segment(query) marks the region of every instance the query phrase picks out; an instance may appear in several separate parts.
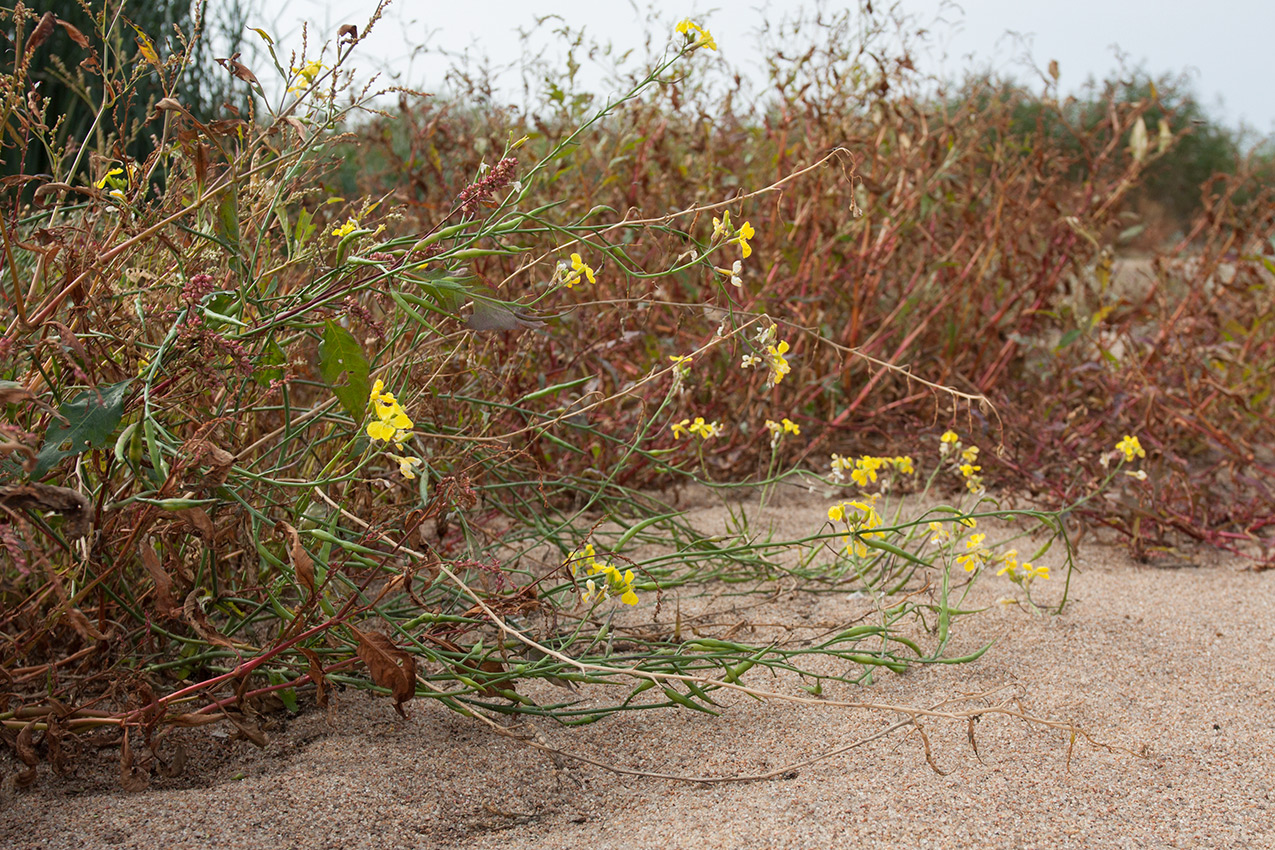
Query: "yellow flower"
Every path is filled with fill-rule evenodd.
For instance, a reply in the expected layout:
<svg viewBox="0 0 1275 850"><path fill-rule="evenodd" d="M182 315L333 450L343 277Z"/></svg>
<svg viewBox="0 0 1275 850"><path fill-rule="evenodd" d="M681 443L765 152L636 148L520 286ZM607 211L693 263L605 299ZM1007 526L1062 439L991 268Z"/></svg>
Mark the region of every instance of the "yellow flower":
<svg viewBox="0 0 1275 850"><path fill-rule="evenodd" d="M730 269L718 267L714 268L718 273L729 278L732 285L738 288L742 288L742 261L736 260Z"/></svg>
<svg viewBox="0 0 1275 850"><path fill-rule="evenodd" d="M690 431L688 427L690 423L690 419L685 419L680 422L672 424L671 429L675 439L680 439L683 433Z"/></svg>
<svg viewBox="0 0 1275 850"><path fill-rule="evenodd" d="M366 432L370 438L376 441L393 442L400 447L411 436L410 432L414 424L392 393L385 393L383 381L378 379L374 384L369 395L369 402L377 419L367 425Z"/></svg>
<svg viewBox="0 0 1275 850"><path fill-rule="evenodd" d="M742 258L746 259L751 255L752 251L749 241L755 236L755 231L749 222L745 222L740 229L737 238L738 243L741 249Z"/></svg>
<svg viewBox="0 0 1275 850"><path fill-rule="evenodd" d="M950 532L947 531L939 521L932 521L927 524L929 529L933 534L928 542L938 544L950 539Z"/></svg>
<svg viewBox="0 0 1275 850"><path fill-rule="evenodd" d="M689 37L693 31L696 35L696 39L691 48L705 47L716 52L717 48L716 42L709 31L694 23L688 19L684 19L676 25L676 31Z"/></svg>
<svg viewBox="0 0 1275 850"><path fill-rule="evenodd" d="M1124 453L1126 462L1131 462L1136 457L1143 458L1147 457L1145 451L1140 444L1138 437L1134 436L1126 435L1116 444L1116 449Z"/></svg>
<svg viewBox="0 0 1275 850"><path fill-rule="evenodd" d="M408 480L413 480L417 477L415 471L415 467L420 467L423 463L420 458L399 456L391 453L387 453L388 456L399 464L400 473Z"/></svg>
<svg viewBox="0 0 1275 850"><path fill-rule="evenodd" d="M296 82L287 89L288 93L300 93L306 90L327 66L316 60L305 64L298 68L292 68L292 72L298 76Z"/></svg>
<svg viewBox="0 0 1275 850"><path fill-rule="evenodd" d="M973 476L976 472L981 471L981 466L978 466L967 463L960 466L959 470L964 477L969 478Z"/></svg>
<svg viewBox="0 0 1275 850"><path fill-rule="evenodd" d="M567 284L569 288L580 282L582 273L586 280L591 284L596 284L596 280L594 269L583 262L580 254L576 253L571 253L571 263L572 275L568 280Z"/></svg>
<svg viewBox="0 0 1275 850"><path fill-rule="evenodd" d="M913 463L913 459L909 456L903 457L893 457L892 462L896 469L902 474L911 475L915 474Z"/></svg>
<svg viewBox="0 0 1275 850"><path fill-rule="evenodd" d="M673 355L668 357L676 366L680 367L684 370L688 369L692 365L693 359L691 356L681 356Z"/></svg>
<svg viewBox="0 0 1275 850"><path fill-rule="evenodd" d="M953 444L959 441L959 435L953 431L948 430L940 437L941 443Z"/></svg>
<svg viewBox="0 0 1275 850"><path fill-rule="evenodd" d="M713 218L713 239L715 240L729 237L733 234L733 229L731 224L729 211L723 211L723 217L720 219L716 217Z"/></svg>
<svg viewBox="0 0 1275 850"><path fill-rule="evenodd" d="M845 507L843 503L829 508L827 514L829 521L838 522L842 521L845 516Z"/></svg>
<svg viewBox="0 0 1275 850"><path fill-rule="evenodd" d="M1047 566L1034 567L1031 563L1024 563L1022 567L1029 577L1047 580L1050 578L1049 567Z"/></svg>
<svg viewBox="0 0 1275 850"><path fill-rule="evenodd" d="M785 375L791 373L791 366L784 355L789 351L789 343L781 340L776 344L768 345L766 349L770 374L768 378L768 386L773 387L782 381Z"/></svg>
<svg viewBox="0 0 1275 850"><path fill-rule="evenodd" d="M800 435L800 426L786 418L782 419L782 420L782 425L784 432L791 433L795 436Z"/></svg>
<svg viewBox="0 0 1275 850"><path fill-rule="evenodd" d="M118 167L109 170L105 175L94 184L97 189L104 189L109 182L114 188L119 188L118 184L123 184L124 181L112 179L119 175L124 174L124 169Z"/></svg>
<svg viewBox="0 0 1275 850"><path fill-rule="evenodd" d="M976 462L979 451L978 447L974 446L970 446L961 453L961 456L967 463L972 464Z"/></svg>
<svg viewBox="0 0 1275 850"><path fill-rule="evenodd" d="M334 226L331 232L334 237L339 238L343 238L358 229L359 225L358 221L351 217L342 225Z"/></svg>

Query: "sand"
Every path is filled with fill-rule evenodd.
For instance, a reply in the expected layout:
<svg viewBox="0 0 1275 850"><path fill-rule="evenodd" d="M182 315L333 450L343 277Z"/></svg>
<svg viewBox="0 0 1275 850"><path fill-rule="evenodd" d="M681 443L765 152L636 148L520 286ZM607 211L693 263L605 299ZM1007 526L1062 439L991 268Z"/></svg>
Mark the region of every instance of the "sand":
<svg viewBox="0 0 1275 850"><path fill-rule="evenodd" d="M1120 548L1089 542L1081 551L1069 606L1061 616L1041 616L1003 605L961 622L954 653L999 640L978 662L882 675L870 687L830 687L827 698L918 706L999 687L1015 688L1031 714L1077 724L1110 750L1069 734L990 714L976 723L976 755L964 720L925 721L938 774L927 762L919 735L906 729L766 782L702 784L626 775L544 753L431 703L414 700L402 722L389 701L346 691L334 709L280 718L264 751L217 728L180 731L190 759L185 774L131 794L117 787L118 751L108 750L61 779L41 767L40 782L0 803L0 847L9 848L696 848L1275 848L1275 571L1253 572L1241 560L1202 550L1170 568L1133 564ZM663 774L722 777L769 772L869 736L899 718L877 712L734 697L717 718L685 710L628 713L581 729L536 723L541 742L618 767ZM749 617L772 622L783 616L822 626L835 624L851 601L789 593ZM750 684L800 693L791 681L755 677ZM800 500L789 501L777 515L810 517ZM699 528L721 520L714 508L701 508ZM0 750L0 775L14 771L16 761ZM1008 588L989 579L989 600Z"/></svg>

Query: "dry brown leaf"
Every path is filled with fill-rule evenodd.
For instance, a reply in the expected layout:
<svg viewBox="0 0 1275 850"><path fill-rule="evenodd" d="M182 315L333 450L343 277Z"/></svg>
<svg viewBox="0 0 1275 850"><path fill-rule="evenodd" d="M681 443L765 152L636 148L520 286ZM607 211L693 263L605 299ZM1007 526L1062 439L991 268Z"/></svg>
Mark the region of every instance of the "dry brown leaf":
<svg viewBox="0 0 1275 850"><path fill-rule="evenodd" d="M207 513L197 506L176 511L175 514L207 541L213 541L215 531L214 526Z"/></svg>
<svg viewBox="0 0 1275 850"><path fill-rule="evenodd" d="M36 721L32 720L25 725L18 734L16 740L16 753L20 761L28 767L33 767L38 764L39 759L34 746L33 737Z"/></svg>
<svg viewBox="0 0 1275 850"><path fill-rule="evenodd" d="M248 68L238 61L240 53L236 52L230 58L216 58L215 61L228 70L236 77L247 82L260 86L260 84L255 76Z"/></svg>
<svg viewBox="0 0 1275 850"><path fill-rule="evenodd" d="M98 641L107 639L105 635L97 629L79 608L67 605L63 610L63 614L66 620L79 635L87 641Z"/></svg>
<svg viewBox="0 0 1275 850"><path fill-rule="evenodd" d="M28 56L53 33L57 20L56 15L52 12L45 12L28 39L25 51Z"/></svg>
<svg viewBox="0 0 1275 850"><path fill-rule="evenodd" d="M225 712L226 719L236 726L240 734L259 748L265 748L270 741L257 722L236 711L229 710Z"/></svg>
<svg viewBox="0 0 1275 850"><path fill-rule="evenodd" d="M63 723L57 717L50 717L48 721L44 741L47 751L49 763L56 775L65 776L70 773L66 748L63 747L63 739L68 733Z"/></svg>
<svg viewBox="0 0 1275 850"><path fill-rule="evenodd" d="M91 523L91 504L85 496L75 489L35 483L26 484L0 486L0 503L7 507L51 511L62 514L66 517L65 535L70 539L77 539L87 534Z"/></svg>
<svg viewBox="0 0 1275 850"><path fill-rule="evenodd" d="M159 764L158 771L161 775L167 778L174 778L179 776L184 772L187 758L185 749L180 741L173 741L173 754L170 760L165 762L161 759Z"/></svg>
<svg viewBox="0 0 1275 850"><path fill-rule="evenodd" d="M134 757L130 747L128 731L125 729L122 736L121 757L119 772L120 783L124 790L134 792L145 790L150 785L150 777L148 772L139 769L134 766Z"/></svg>
<svg viewBox="0 0 1275 850"><path fill-rule="evenodd" d="M340 27L338 33L338 37L343 43L350 44L355 44L358 40L358 30L356 25L347 24ZM348 41L345 39L348 35Z"/></svg>
<svg viewBox="0 0 1275 850"><path fill-rule="evenodd" d="M505 674L505 667L502 662L489 658L479 663L478 669L486 673L493 674L499 676ZM480 692L485 697L493 698L501 696L498 690L493 686L485 684L492 677L484 676L474 676L474 680L485 686ZM512 682L505 686L512 689Z"/></svg>
<svg viewBox="0 0 1275 850"><path fill-rule="evenodd" d="M188 594L183 605L183 617L201 638L212 643L232 649L236 648L231 641L212 628L199 601L200 592L198 588Z"/></svg>
<svg viewBox="0 0 1275 850"><path fill-rule="evenodd" d="M80 48L91 49L91 45L87 37L77 28L68 22L58 18L56 22Z"/></svg>
<svg viewBox="0 0 1275 850"><path fill-rule="evenodd" d="M177 111L186 114L187 110L180 102L173 98L169 97L164 97L155 104L155 109L161 111Z"/></svg>
<svg viewBox="0 0 1275 850"><path fill-rule="evenodd" d="M312 650L305 648L301 648L301 652L307 659L309 663L308 675L316 687L316 703L321 707L326 707L328 702L326 676L318 655Z"/></svg>
<svg viewBox="0 0 1275 850"><path fill-rule="evenodd" d="M163 617L178 618L181 614L172 591L172 582L171 578L162 566L162 561L148 538L139 545L139 552L141 563L155 585L155 600L156 608Z"/></svg>
<svg viewBox="0 0 1275 850"><path fill-rule="evenodd" d="M294 570L294 574L297 582L306 588L312 600L317 596L313 560L301 543L298 531L290 524L284 521L278 521L275 527L277 533L286 534L290 540L289 559Z"/></svg>
<svg viewBox="0 0 1275 850"><path fill-rule="evenodd" d="M35 401L35 396L28 390L19 386L0 386L0 403L7 404L28 401Z"/></svg>
<svg viewBox="0 0 1275 850"><path fill-rule="evenodd" d="M225 719L225 715L221 713L202 714L197 712L193 712L174 716L167 718L166 722L171 726L187 728L205 725L218 722Z"/></svg>
<svg viewBox="0 0 1275 850"><path fill-rule="evenodd" d="M415 695L416 660L412 655L395 645L391 638L379 632L363 632L352 626L351 630L358 640L357 656L366 664L374 683L390 690L395 700L395 709L403 718L407 716L402 706Z"/></svg>
<svg viewBox="0 0 1275 850"><path fill-rule="evenodd" d="M199 487L217 487L225 483L236 458L234 454L216 445L206 441L201 441L192 453L198 463L209 465L209 472L199 483ZM196 147L195 159L197 172L206 172L207 164L206 146L201 144ZM206 174L199 182L206 182Z"/></svg>

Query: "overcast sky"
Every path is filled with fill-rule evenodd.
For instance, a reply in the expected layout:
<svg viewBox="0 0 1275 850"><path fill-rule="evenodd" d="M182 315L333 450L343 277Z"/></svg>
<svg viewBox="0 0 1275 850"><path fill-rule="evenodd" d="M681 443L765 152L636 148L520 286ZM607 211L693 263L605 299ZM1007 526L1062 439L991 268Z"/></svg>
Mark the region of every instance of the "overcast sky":
<svg viewBox="0 0 1275 850"><path fill-rule="evenodd" d="M1100 78L1117 67L1117 51L1154 74L1189 72L1199 99L1212 116L1233 126L1243 122L1264 135L1275 133L1275 97L1271 93L1272 71L1270 40L1275 13L1265 0L1068 0L971 0L958 4L936 0L900 0L898 7L924 21L944 20L933 27L932 49L922 57L921 71L955 76L968 65L1011 73L1024 80L1033 79L1021 64L1026 48L1039 68L1056 58L1061 66L1063 91L1076 91L1090 75ZM594 39L621 47L641 47L642 34L653 16L674 21L687 14L713 31L724 59L745 72L756 65L755 34L766 21L775 22L787 12L816 6L812 0L782 0L714 5L693 0L640 0L641 13L627 0L452 0L398 0L359 50L358 68L379 66L399 71L405 83L430 91L440 89L444 63L437 57L413 55L413 47L421 44L486 52L498 61L519 55L517 28L531 28L537 16L558 15L574 27L584 27ZM267 28L290 48L299 45L300 22L309 21L314 37L331 38L341 24L363 25L376 5L375 0L290 0L286 3L246 0L255 25ZM845 8L846 3L824 2L825 9Z"/></svg>

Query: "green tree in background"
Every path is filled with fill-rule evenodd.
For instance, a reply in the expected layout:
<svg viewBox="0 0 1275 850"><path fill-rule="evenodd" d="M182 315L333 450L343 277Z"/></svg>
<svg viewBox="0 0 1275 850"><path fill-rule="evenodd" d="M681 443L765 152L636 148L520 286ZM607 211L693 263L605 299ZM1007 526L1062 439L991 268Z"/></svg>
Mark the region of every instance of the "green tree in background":
<svg viewBox="0 0 1275 850"><path fill-rule="evenodd" d="M241 0L220 3L215 20L207 19L207 0L109 0L103 2L54 0L24 16L16 8L0 45L6 99L39 97L50 134L34 133L5 109L2 143L3 175L44 175L52 179L70 182L89 167L89 157L78 155L83 144L102 156L118 160L124 154L141 161L154 149L154 140L147 127L157 101L171 92L199 118L222 117L228 103L243 111L250 103L247 86L216 66L213 54L229 55L239 50L246 15ZM126 79L107 79L100 73L105 55L120 57L119 65L132 70ZM58 22L46 36L33 38L46 11L54 14ZM187 57L184 62L169 63L174 55ZM15 28L13 18L23 18Z"/></svg>

